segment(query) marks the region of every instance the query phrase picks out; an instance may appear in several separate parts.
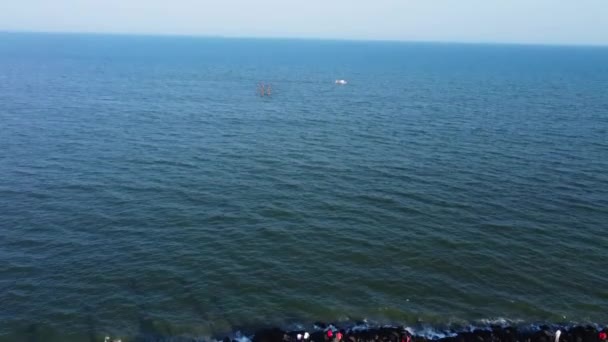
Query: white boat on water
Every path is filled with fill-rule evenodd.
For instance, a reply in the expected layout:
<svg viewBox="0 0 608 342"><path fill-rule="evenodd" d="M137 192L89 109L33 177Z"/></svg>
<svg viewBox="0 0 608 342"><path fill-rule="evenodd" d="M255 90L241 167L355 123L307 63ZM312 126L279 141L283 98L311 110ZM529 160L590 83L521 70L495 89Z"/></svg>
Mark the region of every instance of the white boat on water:
<svg viewBox="0 0 608 342"><path fill-rule="evenodd" d="M348 82L346 80L340 79L338 80L337 81L336 79L335 84L342 85L346 85Z"/></svg>

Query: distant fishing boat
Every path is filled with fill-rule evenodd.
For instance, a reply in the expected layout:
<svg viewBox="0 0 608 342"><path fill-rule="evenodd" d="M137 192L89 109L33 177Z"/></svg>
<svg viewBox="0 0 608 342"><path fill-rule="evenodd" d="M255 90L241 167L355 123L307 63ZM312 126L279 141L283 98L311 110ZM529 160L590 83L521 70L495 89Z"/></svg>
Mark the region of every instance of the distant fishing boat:
<svg viewBox="0 0 608 342"><path fill-rule="evenodd" d="M346 85L348 82L347 81L343 79L338 79L340 80L336 80L335 83L335 84L342 85Z"/></svg>

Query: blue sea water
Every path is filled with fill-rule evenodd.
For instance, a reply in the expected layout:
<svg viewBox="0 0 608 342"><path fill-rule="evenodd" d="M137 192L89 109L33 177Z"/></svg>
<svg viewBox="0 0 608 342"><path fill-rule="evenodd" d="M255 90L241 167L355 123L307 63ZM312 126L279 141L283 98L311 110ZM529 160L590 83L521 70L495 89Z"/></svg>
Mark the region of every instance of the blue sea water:
<svg viewBox="0 0 608 342"><path fill-rule="evenodd" d="M209 336L254 326L365 319L381 323L445 325L504 320L516 322L608 322L608 47L578 47L243 39L55 34L1 33L0 38L0 340L92 340L109 333L126 337L148 332L167 335ZM259 82L273 85L272 97L260 97L255 93ZM348 86L336 86L334 79L347 79Z"/></svg>

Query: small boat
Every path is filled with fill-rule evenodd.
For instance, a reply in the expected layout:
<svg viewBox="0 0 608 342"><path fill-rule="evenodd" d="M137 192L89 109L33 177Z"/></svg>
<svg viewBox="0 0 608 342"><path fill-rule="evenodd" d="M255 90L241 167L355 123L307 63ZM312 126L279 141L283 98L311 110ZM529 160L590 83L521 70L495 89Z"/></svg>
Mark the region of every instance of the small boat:
<svg viewBox="0 0 608 342"><path fill-rule="evenodd" d="M348 82L346 80L340 79L338 80L337 81L336 79L335 84L342 85L346 85Z"/></svg>

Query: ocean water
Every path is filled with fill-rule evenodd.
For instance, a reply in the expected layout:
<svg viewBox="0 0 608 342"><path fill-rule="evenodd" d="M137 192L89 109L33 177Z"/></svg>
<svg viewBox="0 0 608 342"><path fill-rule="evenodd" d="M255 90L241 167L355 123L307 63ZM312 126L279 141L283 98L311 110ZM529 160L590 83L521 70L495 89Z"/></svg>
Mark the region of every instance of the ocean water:
<svg viewBox="0 0 608 342"><path fill-rule="evenodd" d="M173 336L212 336L263 325L286 325L366 319L370 322L437 326L495 321L608 323L608 48L240 39L2 33L0 37L0 340L95 340L107 333L125 337L151 333ZM272 97L256 96L258 82L273 84ZM346 86L334 85L336 78L349 80Z"/></svg>

